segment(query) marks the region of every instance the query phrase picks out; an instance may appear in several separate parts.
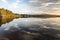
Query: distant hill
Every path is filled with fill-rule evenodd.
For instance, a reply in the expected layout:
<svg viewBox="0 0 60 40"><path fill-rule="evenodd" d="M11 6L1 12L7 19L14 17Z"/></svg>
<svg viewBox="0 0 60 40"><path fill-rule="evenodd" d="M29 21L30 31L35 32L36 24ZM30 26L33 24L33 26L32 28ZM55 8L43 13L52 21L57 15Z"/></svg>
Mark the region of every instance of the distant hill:
<svg viewBox="0 0 60 40"><path fill-rule="evenodd" d="M30 17L41 18L49 18L56 17L60 17L60 15L56 15L46 14L39 14L33 15L25 14L21 14L22 19L24 16L25 18Z"/></svg>
<svg viewBox="0 0 60 40"><path fill-rule="evenodd" d="M45 18L56 17L60 17L60 15L56 15L48 14L42 14L38 15L31 15L34 17L38 17Z"/></svg>

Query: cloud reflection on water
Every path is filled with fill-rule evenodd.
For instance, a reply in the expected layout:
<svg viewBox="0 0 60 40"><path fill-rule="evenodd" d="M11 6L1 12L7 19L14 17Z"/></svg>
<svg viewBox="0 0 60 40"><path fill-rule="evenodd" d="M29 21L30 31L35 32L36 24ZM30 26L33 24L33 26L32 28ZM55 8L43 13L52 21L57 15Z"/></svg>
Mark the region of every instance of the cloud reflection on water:
<svg viewBox="0 0 60 40"><path fill-rule="evenodd" d="M20 19L15 19L12 21L8 23L1 25L1 27L5 28L9 28L13 27L17 28L22 27L32 27L32 26L34 27L37 26L35 27L40 26L42 25L43 26L55 28L60 28L59 22L60 23L58 20L60 20L60 18L50 18L46 19L36 18L18 18Z"/></svg>
<svg viewBox="0 0 60 40"><path fill-rule="evenodd" d="M1 25L1 27L0 27L0 37L4 36L3 37L7 35L13 38L14 40L17 40L19 37L21 37L21 39L23 39L26 40L27 36L29 40L33 40L33 38L39 39L39 40L55 40L55 39L58 40L59 39L60 40L60 27L59 27L60 25L59 25L60 22L57 21L59 19L60 20L60 18L48 18L48 19L41 19L41 18L19 18L19 19L14 19L14 20L8 23L4 24ZM9 35L8 34L14 34L14 35L11 35L11 36ZM16 39L14 37L17 36ZM55 38L59 37L58 39ZM19 35L18 37L17 35ZM17 35L16 35L17 32ZM57 29L59 29L57 30ZM33 35L33 36L32 36ZM33 37L33 38L32 38ZM45 39L44 39L45 38ZM35 39L34 40L35 40Z"/></svg>

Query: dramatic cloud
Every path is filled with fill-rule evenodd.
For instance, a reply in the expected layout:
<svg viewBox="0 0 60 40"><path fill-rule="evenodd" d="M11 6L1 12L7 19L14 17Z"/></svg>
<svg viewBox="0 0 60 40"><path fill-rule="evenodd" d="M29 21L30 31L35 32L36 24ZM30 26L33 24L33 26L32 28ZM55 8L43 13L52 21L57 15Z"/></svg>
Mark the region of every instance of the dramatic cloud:
<svg viewBox="0 0 60 40"><path fill-rule="evenodd" d="M60 7L56 8L51 8L46 11L46 13L51 14L53 14L60 15Z"/></svg>
<svg viewBox="0 0 60 40"><path fill-rule="evenodd" d="M13 11L13 12L25 14L25 13L30 14L35 14L48 13L48 10L51 14L53 12L49 10L53 10L53 8L54 8L60 7L60 0L13 0L15 1L11 0L1 0L0 2L0 6L2 9L2 7ZM56 13L60 13L58 11L60 10L56 10L58 12ZM54 11L53 11L54 13L56 12ZM59 9L60 8L58 8L58 9ZM55 10L56 9L54 9L54 10Z"/></svg>
<svg viewBox="0 0 60 40"><path fill-rule="evenodd" d="M58 3L60 0L28 0L32 2L34 1L35 2L47 3L50 3L48 2L53 3Z"/></svg>
<svg viewBox="0 0 60 40"><path fill-rule="evenodd" d="M1 0L2 2L7 3L7 0Z"/></svg>

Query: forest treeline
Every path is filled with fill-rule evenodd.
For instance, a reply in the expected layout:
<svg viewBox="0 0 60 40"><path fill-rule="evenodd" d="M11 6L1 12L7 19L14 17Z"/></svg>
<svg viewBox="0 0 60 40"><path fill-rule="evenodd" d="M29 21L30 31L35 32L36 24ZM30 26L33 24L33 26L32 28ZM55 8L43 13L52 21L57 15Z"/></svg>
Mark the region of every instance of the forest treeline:
<svg viewBox="0 0 60 40"><path fill-rule="evenodd" d="M1 17L4 18L13 18L21 16L18 14L16 14L9 10L2 8L0 8L0 19Z"/></svg>

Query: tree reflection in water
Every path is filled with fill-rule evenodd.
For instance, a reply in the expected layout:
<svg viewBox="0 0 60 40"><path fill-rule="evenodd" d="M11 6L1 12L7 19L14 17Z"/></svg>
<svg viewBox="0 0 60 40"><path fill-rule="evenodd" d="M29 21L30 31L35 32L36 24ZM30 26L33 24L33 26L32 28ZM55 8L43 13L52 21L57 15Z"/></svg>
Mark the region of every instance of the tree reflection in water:
<svg viewBox="0 0 60 40"><path fill-rule="evenodd" d="M2 23L2 16L0 11L0 26Z"/></svg>
<svg viewBox="0 0 60 40"><path fill-rule="evenodd" d="M0 16L0 26L3 24L7 23L13 20L14 19L16 18L2 18L1 14Z"/></svg>

